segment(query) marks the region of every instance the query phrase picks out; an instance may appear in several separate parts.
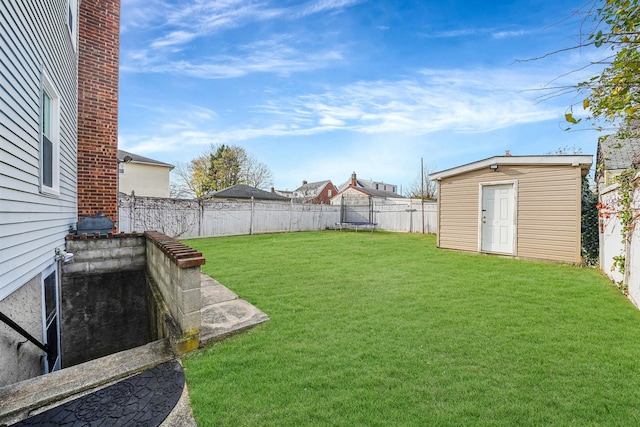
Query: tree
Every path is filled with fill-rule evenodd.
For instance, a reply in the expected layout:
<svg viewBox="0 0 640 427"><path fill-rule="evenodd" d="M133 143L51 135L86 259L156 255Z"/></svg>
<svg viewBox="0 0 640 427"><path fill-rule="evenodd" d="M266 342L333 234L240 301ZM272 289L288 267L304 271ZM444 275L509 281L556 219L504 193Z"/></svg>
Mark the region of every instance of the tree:
<svg viewBox="0 0 640 427"><path fill-rule="evenodd" d="M247 156L246 151L242 148L234 146L229 146L221 145L214 154L210 155L209 171L211 178L212 190L220 190L236 184L246 183L242 179L242 172L247 160Z"/></svg>
<svg viewBox="0 0 640 427"><path fill-rule="evenodd" d="M582 154L582 149L578 147L565 145L567 146L561 147L560 147L554 152L548 152L545 154L550 155L577 155Z"/></svg>
<svg viewBox="0 0 640 427"><path fill-rule="evenodd" d="M267 165L258 161L247 154L246 150L237 146L228 146L224 144L217 146L212 145L210 151L192 159L190 163L177 165L173 172L195 197L201 197L209 192L223 189L236 184L245 184L264 189L272 185L272 174Z"/></svg>
<svg viewBox="0 0 640 427"><path fill-rule="evenodd" d="M426 200L435 200L437 197L437 183L429 180L429 175L434 168L432 168L423 171L424 176L422 178L419 174L415 181L411 185L405 193L405 195L411 198L416 198Z"/></svg>
<svg viewBox="0 0 640 427"><path fill-rule="evenodd" d="M605 66L601 73L577 85L578 91L586 95L583 101L583 107L590 110L590 120L602 120L614 123L620 120L628 128L637 131L638 113L640 106L640 53L638 49L640 41L640 7L637 0L597 0L593 5L591 16L594 25L591 33L584 44L606 49L607 53L604 59L596 63ZM566 120L574 124L580 121L569 111L566 115ZM600 8L594 6L602 1Z"/></svg>
<svg viewBox="0 0 640 427"><path fill-rule="evenodd" d="M209 161L207 155L203 155L193 159L188 163L177 163L172 172L177 178L175 186L180 189L179 192L182 196L187 195L199 197L207 192L211 190L211 182L208 165Z"/></svg>
<svg viewBox="0 0 640 427"><path fill-rule="evenodd" d="M247 156L242 178L245 183L256 188L267 189L273 184L273 176L267 165L258 161L253 156Z"/></svg>

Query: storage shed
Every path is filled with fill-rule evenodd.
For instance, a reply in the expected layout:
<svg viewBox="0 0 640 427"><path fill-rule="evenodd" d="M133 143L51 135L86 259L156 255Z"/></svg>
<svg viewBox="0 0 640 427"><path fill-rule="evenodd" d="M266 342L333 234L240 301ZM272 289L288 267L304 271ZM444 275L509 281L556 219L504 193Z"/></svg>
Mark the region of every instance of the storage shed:
<svg viewBox="0 0 640 427"><path fill-rule="evenodd" d="M581 178L588 174L592 161L592 155L504 156L489 158L431 174L430 179L438 182L438 214L437 247L444 248L505 255L516 257L574 263L581 263Z"/></svg>

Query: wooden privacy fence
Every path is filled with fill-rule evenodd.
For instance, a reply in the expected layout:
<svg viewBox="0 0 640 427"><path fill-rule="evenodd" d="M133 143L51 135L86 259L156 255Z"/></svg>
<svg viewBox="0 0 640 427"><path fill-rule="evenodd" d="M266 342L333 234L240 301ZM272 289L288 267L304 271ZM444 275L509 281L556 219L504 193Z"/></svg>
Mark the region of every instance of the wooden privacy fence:
<svg viewBox="0 0 640 427"><path fill-rule="evenodd" d="M337 205L306 204L252 200L189 200L140 197L120 194L119 205L119 231L130 232L137 231L156 230L174 238L189 238L304 231L314 231L337 228L336 224L341 221L341 207ZM350 212L366 211L368 216L370 210L378 229L401 232L417 232L436 233L436 202L424 202L424 216L420 200L407 199L403 202L383 205L351 206L345 208Z"/></svg>

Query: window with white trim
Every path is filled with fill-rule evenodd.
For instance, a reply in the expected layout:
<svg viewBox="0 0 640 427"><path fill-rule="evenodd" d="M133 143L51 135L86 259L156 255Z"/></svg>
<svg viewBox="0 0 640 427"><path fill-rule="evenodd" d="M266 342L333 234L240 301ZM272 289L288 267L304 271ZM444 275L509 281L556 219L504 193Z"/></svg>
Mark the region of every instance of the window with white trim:
<svg viewBox="0 0 640 427"><path fill-rule="evenodd" d="M59 111L60 98L57 92L45 73L43 73L42 82L41 116L40 137L40 192L51 195L59 195L59 128L60 124Z"/></svg>
<svg viewBox="0 0 640 427"><path fill-rule="evenodd" d="M43 300L43 343L48 345L51 351L48 355L45 356L44 365L45 374L51 372L61 369L60 348L59 302L57 265L53 264L43 272L42 288Z"/></svg>
<svg viewBox="0 0 640 427"><path fill-rule="evenodd" d="M66 9L66 20L67 26L74 49L77 47L77 29L78 23L77 19L78 13L78 0L67 0Z"/></svg>

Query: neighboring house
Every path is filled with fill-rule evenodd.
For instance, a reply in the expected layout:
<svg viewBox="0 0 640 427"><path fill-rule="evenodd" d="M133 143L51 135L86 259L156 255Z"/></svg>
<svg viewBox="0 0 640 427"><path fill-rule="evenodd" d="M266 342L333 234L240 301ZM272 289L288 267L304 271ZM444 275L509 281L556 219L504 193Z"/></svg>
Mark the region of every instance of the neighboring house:
<svg viewBox="0 0 640 427"><path fill-rule="evenodd" d="M341 206L341 215L340 222L366 222L371 223L375 222L374 207L377 205L396 204L400 201L406 201L406 199L398 194L394 191L387 191L363 186L363 181L358 179L354 171L347 185L343 185L341 190L330 200L331 205L337 205ZM396 186L388 186L390 187L397 188ZM374 181L364 181L369 183Z"/></svg>
<svg viewBox="0 0 640 427"><path fill-rule="evenodd" d="M592 161L592 155L570 155L566 156L497 156L431 174L430 179L438 182L438 218L437 247L444 248L505 255L516 257L575 263L581 263L581 187L582 177L588 174Z"/></svg>
<svg viewBox="0 0 640 427"><path fill-rule="evenodd" d="M208 193L202 197L205 199L222 199L245 200L276 201L290 201L290 199L282 196L273 192L269 192L250 186L243 184L236 184L221 190Z"/></svg>
<svg viewBox="0 0 640 427"><path fill-rule="evenodd" d="M340 190L331 200L331 205L340 205L346 203L352 205L366 205L370 203L384 204L391 203L400 199L407 199L396 192L397 186L358 179L354 171L349 182L342 185ZM376 186L382 185L394 191L377 189ZM369 186L373 182L373 187Z"/></svg>
<svg viewBox="0 0 640 427"><path fill-rule="evenodd" d="M0 386L20 381L60 368L60 273L64 258L65 238L80 216L99 213L112 214L117 212L116 162L117 132L117 94L119 38L119 1L91 1L69 0L61 1L22 0L0 2L0 112L0 157L2 161L0 178L0 311L38 340L48 345L52 351L48 355L0 321Z"/></svg>
<svg viewBox="0 0 640 427"><path fill-rule="evenodd" d="M158 161L122 150L117 150L118 159L119 179L119 191L128 194L134 193L137 196L168 198L170 195L170 173L174 166L169 164Z"/></svg>
<svg viewBox="0 0 640 427"><path fill-rule="evenodd" d="M275 190L272 186L271 191L271 192L280 195L289 199L293 199L294 197L294 191L286 190Z"/></svg>
<svg viewBox="0 0 640 427"><path fill-rule="evenodd" d="M402 197L397 193L398 187L397 185L381 182L369 180L364 180L356 177L355 171L350 180L344 183L339 187L339 191L342 191L349 187L365 189L382 191L391 193L395 193L395 197Z"/></svg>
<svg viewBox="0 0 640 427"><path fill-rule="evenodd" d="M321 181L312 183L306 181L302 181L302 186L293 191L292 195L294 202L317 204L329 204L332 197L336 195L338 191L334 184L330 180Z"/></svg>
<svg viewBox="0 0 640 427"><path fill-rule="evenodd" d="M615 178L623 171L633 165L640 165L640 138L634 138L620 139L614 135L610 135L599 138L598 144L596 165L595 180L599 191L615 183Z"/></svg>

